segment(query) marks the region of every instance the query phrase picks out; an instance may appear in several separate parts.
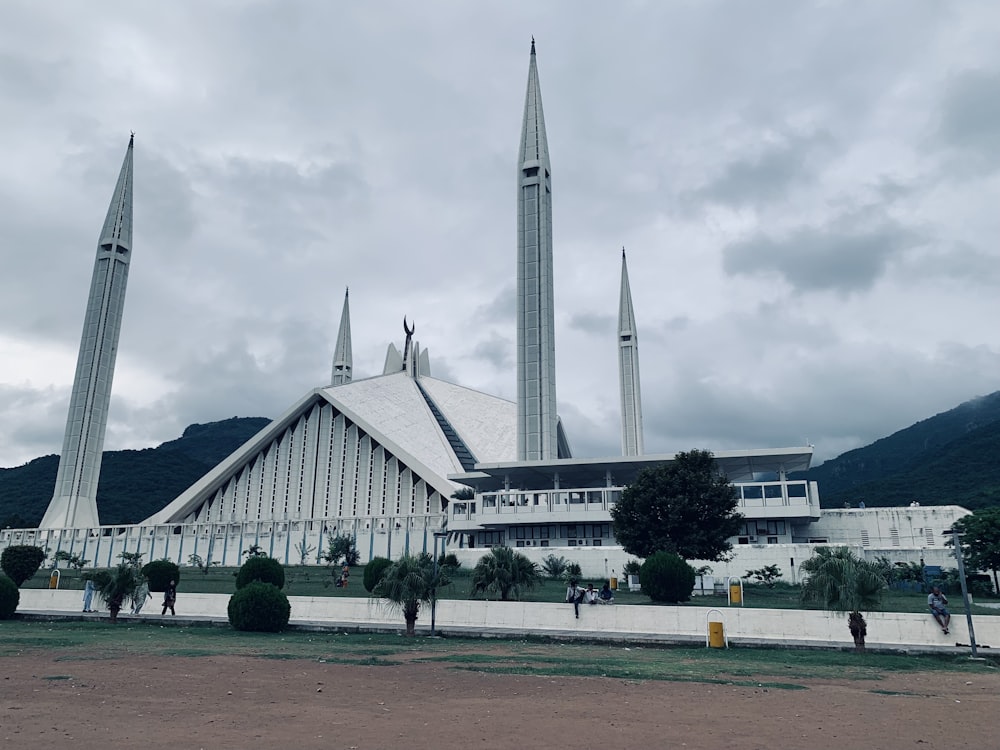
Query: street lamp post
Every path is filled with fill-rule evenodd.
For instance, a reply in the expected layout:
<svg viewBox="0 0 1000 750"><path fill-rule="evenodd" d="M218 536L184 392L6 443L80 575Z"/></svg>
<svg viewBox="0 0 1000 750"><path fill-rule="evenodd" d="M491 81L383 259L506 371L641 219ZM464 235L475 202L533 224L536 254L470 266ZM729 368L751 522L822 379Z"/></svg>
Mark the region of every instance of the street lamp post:
<svg viewBox="0 0 1000 750"><path fill-rule="evenodd" d="M434 552L433 569L433 581L431 595L431 637L436 636L436 592L439 560L438 545L439 540L442 540L442 552L444 548L443 540L447 537L447 532L443 531L436 531L433 533L434 541L433 548Z"/></svg>
<svg viewBox="0 0 1000 750"><path fill-rule="evenodd" d="M960 537L961 535L957 529L953 527L950 531L952 537L960 582L963 601L963 605L965 610L969 634L971 650L971 655L973 659L978 658L977 653L977 645L974 630L965 572L962 552L960 544Z"/></svg>

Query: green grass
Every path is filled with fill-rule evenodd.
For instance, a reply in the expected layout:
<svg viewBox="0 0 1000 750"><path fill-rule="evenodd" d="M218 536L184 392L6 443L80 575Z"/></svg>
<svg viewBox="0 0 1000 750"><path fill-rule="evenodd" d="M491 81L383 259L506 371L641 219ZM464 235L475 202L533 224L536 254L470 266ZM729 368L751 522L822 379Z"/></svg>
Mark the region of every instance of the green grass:
<svg viewBox="0 0 1000 750"><path fill-rule="evenodd" d="M811 679L841 679L876 682L889 674L907 672L994 672L1000 665L1000 658L992 656L979 663L959 656L859 654L843 651L772 649L712 649L693 647L626 647L608 644L547 642L536 639L504 640L407 638L388 634L290 632L282 634L245 633L217 627L165 627L153 624L117 625L88 621L28 622L0 621L0 671L5 658L31 653L48 655L54 664L74 661L113 660L125 657L164 656L197 659L208 656L229 655L282 660L299 659L332 664L370 667L397 666L412 662L433 662L452 668L486 673L599 678L623 680L691 682L779 689L802 689Z"/></svg>

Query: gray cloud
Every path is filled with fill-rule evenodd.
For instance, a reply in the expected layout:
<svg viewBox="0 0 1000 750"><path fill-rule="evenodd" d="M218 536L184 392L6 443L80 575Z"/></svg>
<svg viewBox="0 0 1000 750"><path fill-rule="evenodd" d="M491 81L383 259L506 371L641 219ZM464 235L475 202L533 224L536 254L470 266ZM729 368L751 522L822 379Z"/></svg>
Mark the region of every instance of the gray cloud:
<svg viewBox="0 0 1000 750"><path fill-rule="evenodd" d="M895 257L920 241L919 235L911 228L903 227L888 219L852 215L843 217L826 226L800 228L784 236L776 238L761 233L731 244L724 250L723 265L726 272L735 275L765 274L781 278L798 291L830 290L845 293L867 290L884 274L887 266Z"/></svg>
<svg viewBox="0 0 1000 750"><path fill-rule="evenodd" d="M1000 69L985 70L978 69L964 71L949 78L944 92L940 122L936 135L939 140L962 155L964 163L970 170L991 172L1000 167Z"/></svg>
<svg viewBox="0 0 1000 750"><path fill-rule="evenodd" d="M576 3L451 4L446 11L391 0L379 6L264 1L249 5L148 4L10 1L0 30L0 108L15 115L0 119L0 233L5 265L0 291L0 466L59 450L95 245L130 129L136 129L135 245L107 447L142 447L175 438L186 424L239 415L273 416L327 378L344 287L350 285L356 376L379 374L388 341L400 343L402 315L415 319L437 375L510 398L514 389L515 165L530 31L535 34L552 158L559 407L578 455L619 452L614 327L621 245L627 245L638 322L648 449L741 447L812 440L823 455L847 449L996 387L995 272L1000 265L995 105L1000 7L896 0L859 6L784 1L769 15L751 7L704 4L624 4L615 11Z"/></svg>

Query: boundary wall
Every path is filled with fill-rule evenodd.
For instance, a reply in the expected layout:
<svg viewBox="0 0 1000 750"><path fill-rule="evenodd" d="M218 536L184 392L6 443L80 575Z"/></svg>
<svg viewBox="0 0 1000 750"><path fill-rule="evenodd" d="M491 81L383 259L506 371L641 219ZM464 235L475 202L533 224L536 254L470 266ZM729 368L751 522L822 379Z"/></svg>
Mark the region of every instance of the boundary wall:
<svg viewBox="0 0 1000 750"><path fill-rule="evenodd" d="M703 642L706 637L710 608L697 606L581 605L578 620L570 604L463 600L439 600L436 610L437 629L459 635L464 631L499 636L521 636L529 634L602 639L674 642ZM733 642L830 647L853 647L845 616L825 611L721 607L721 618L713 614L712 619L723 621L726 636ZM970 643L964 614L952 617L951 635L945 636L929 614L877 612L866 615L870 648L943 648ZM404 627L401 614L374 598L318 597L290 596L292 624L326 626L367 626L400 630ZM18 612L63 614L81 613L82 591L76 590L22 589ZM177 609L183 618L226 619L229 594L182 594L178 596ZM976 615L974 621L979 646L1000 651L1000 616ZM155 593L139 618L159 617L160 601ZM430 606L423 605L417 629L429 630Z"/></svg>

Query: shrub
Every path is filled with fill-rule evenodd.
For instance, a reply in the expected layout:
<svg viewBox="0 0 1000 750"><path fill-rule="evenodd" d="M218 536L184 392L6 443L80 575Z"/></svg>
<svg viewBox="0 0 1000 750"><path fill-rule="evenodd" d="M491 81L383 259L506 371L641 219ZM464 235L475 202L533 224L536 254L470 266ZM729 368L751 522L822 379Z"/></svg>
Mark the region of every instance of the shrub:
<svg viewBox="0 0 1000 750"><path fill-rule="evenodd" d="M582 579L582 568L578 563L572 562L567 562L563 572L563 579L565 583L574 580L578 581Z"/></svg>
<svg viewBox="0 0 1000 750"><path fill-rule="evenodd" d="M174 581L178 585L180 578L180 570L177 564L167 559L163 559L150 562L141 568L141 575L147 578L150 591L157 592L161 592L165 591L170 581Z"/></svg>
<svg viewBox="0 0 1000 750"><path fill-rule="evenodd" d="M230 599L227 610L230 624L237 630L259 632L280 632L287 626L290 615L290 606L287 596L274 584L258 581L248 583L235 592Z"/></svg>
<svg viewBox="0 0 1000 750"><path fill-rule="evenodd" d="M20 594L17 586L12 579L5 575L0 574L0 620L9 619L12 617L19 603L19 598Z"/></svg>
<svg viewBox="0 0 1000 750"><path fill-rule="evenodd" d="M568 564L566 558L562 556L558 556L550 554L542 559L542 569L548 577L554 580L559 579L564 573Z"/></svg>
<svg viewBox="0 0 1000 750"><path fill-rule="evenodd" d="M462 566L455 553L448 553L446 554L442 554L439 558L439 566L443 568L447 568L454 573Z"/></svg>
<svg viewBox="0 0 1000 750"><path fill-rule="evenodd" d="M668 552L658 552L646 559L640 569L639 576L642 591L655 601L673 603L688 601L695 583L695 570L677 554Z"/></svg>
<svg viewBox="0 0 1000 750"><path fill-rule="evenodd" d="M383 557L373 557L365 566L363 574L363 583L364 587L369 593L373 593L376 586L382 578L386 570L392 565L392 561Z"/></svg>
<svg viewBox="0 0 1000 750"><path fill-rule="evenodd" d="M254 582L271 583L279 589L283 588L285 583L285 576L283 567L276 559L268 557L250 556L241 567L236 578L236 589L239 590Z"/></svg>
<svg viewBox="0 0 1000 750"><path fill-rule="evenodd" d="M41 547L25 545L15 545L6 548L0 556L0 567L14 583L18 588L38 571L46 556L46 552Z"/></svg>

